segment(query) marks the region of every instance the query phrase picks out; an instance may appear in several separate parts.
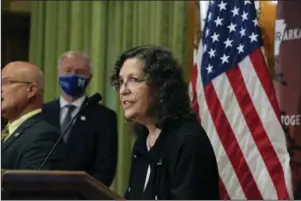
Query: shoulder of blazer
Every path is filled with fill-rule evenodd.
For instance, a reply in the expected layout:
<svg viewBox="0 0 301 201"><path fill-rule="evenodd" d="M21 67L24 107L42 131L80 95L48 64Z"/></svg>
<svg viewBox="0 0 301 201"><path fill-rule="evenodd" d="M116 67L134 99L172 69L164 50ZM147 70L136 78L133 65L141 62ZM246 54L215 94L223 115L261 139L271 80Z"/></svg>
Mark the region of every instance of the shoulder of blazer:
<svg viewBox="0 0 301 201"><path fill-rule="evenodd" d="M55 100L50 101L43 104L42 109L45 110L51 109L55 107L58 107L59 105L59 99L55 99Z"/></svg>
<svg viewBox="0 0 301 201"><path fill-rule="evenodd" d="M94 112L94 114L96 114L108 116L113 118L117 118L117 115L115 111L101 104L96 104L96 105L90 108L90 110Z"/></svg>
<svg viewBox="0 0 301 201"><path fill-rule="evenodd" d="M43 121L44 121L43 117L44 117L42 113L39 113L29 118L24 122L23 122L17 130L20 129L20 130L24 130L28 128L32 127L32 126L42 122Z"/></svg>

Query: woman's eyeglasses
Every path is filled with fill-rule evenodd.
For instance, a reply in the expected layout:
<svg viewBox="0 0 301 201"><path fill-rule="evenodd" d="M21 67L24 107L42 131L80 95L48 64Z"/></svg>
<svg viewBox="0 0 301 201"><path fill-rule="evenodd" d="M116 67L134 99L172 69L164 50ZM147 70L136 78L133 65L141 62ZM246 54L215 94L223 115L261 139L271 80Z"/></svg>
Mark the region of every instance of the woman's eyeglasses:
<svg viewBox="0 0 301 201"><path fill-rule="evenodd" d="M133 87L146 80L146 78L135 78L131 77L133 78L128 78L126 82L123 80L116 80L116 81L112 83L113 87L116 92L119 92L121 87L123 86L121 85L124 85L128 87Z"/></svg>

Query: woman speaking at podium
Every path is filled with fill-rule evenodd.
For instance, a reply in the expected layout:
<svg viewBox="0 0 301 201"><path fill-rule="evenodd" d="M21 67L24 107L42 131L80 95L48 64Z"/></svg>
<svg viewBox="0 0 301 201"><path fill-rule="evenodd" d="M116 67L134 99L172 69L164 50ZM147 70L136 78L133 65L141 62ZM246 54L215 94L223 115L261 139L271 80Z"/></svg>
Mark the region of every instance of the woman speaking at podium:
<svg viewBox="0 0 301 201"><path fill-rule="evenodd" d="M119 95L126 119L134 123L134 128L137 138L133 148L129 184L125 194L125 198L131 200L137 199L142 200L165 199L180 199L184 200L189 199L197 200L206 199L219 199L218 190L218 173L217 164L213 149L209 140L204 130L198 122L196 117L192 110L187 86L184 80L181 68L170 51L162 47L153 45L136 47L126 51L122 54L116 62L111 80L112 85Z"/></svg>

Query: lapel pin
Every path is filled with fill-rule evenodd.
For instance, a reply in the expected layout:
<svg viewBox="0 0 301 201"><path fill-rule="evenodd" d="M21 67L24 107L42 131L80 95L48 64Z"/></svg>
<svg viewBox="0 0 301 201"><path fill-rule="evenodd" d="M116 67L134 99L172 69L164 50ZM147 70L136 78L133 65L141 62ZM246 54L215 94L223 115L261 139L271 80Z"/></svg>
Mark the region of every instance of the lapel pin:
<svg viewBox="0 0 301 201"><path fill-rule="evenodd" d="M157 162L157 166L161 166L162 164L162 160L161 159Z"/></svg>
<svg viewBox="0 0 301 201"><path fill-rule="evenodd" d="M14 137L17 137L21 134L18 132L14 134Z"/></svg>
<svg viewBox="0 0 301 201"><path fill-rule="evenodd" d="M81 116L80 118L83 122L84 120L85 122L86 118L85 116Z"/></svg>

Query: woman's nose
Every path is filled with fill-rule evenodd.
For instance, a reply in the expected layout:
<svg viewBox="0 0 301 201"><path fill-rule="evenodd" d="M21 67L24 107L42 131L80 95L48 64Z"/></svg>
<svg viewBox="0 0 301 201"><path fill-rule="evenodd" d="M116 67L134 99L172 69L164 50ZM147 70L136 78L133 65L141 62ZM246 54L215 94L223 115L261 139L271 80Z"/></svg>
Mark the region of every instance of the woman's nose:
<svg viewBox="0 0 301 201"><path fill-rule="evenodd" d="M121 84L119 93L122 95L126 95L130 93L130 91L126 84Z"/></svg>

